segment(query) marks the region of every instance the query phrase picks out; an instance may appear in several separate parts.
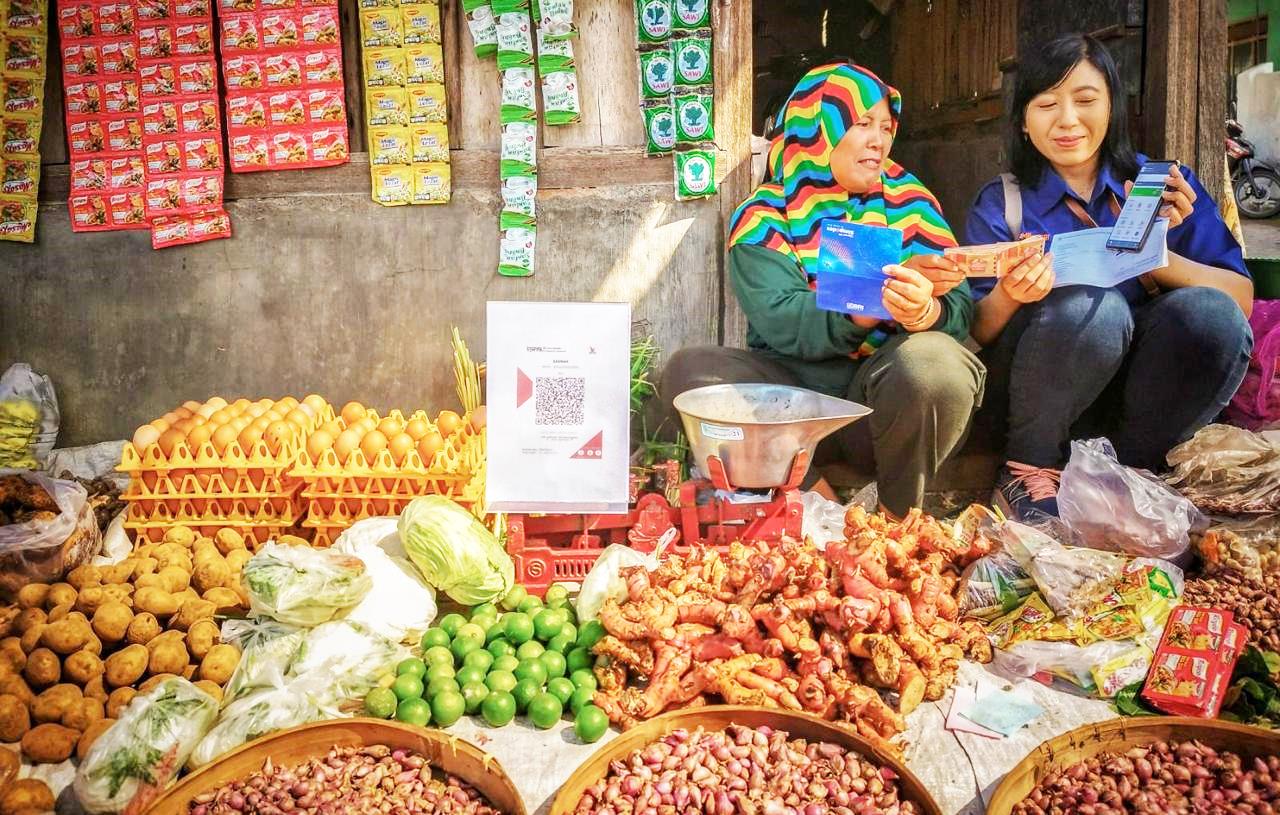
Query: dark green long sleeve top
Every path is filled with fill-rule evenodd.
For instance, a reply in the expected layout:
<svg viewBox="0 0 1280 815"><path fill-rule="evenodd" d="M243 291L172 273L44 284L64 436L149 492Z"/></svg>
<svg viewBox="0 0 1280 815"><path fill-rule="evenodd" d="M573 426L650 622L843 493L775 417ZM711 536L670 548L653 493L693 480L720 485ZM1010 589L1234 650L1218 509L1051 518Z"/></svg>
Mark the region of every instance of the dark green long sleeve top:
<svg viewBox="0 0 1280 815"><path fill-rule="evenodd" d="M805 274L795 261L781 253L758 245L741 245L731 248L728 257L731 283L748 321L747 341L750 348L767 353L790 370L803 386L822 392L843 397L846 393L858 362L850 357L860 346L870 330L855 325L845 314L821 309L816 305L816 293L809 289ZM946 333L962 343L968 338L975 306L966 280L941 298L942 316L931 330Z"/></svg>

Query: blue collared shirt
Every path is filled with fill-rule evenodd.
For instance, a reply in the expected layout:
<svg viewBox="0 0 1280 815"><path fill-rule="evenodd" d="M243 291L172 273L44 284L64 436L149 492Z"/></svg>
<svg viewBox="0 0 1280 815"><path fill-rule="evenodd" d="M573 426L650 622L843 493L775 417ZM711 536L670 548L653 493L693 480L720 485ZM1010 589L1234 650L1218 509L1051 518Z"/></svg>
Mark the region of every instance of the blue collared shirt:
<svg viewBox="0 0 1280 815"><path fill-rule="evenodd" d="M1125 198L1124 181L1116 178L1107 164L1101 170L1091 199L1087 201L1072 190L1052 168L1047 168L1039 185L1022 189L1023 219L1022 230L1027 233L1052 235L1089 228L1074 215L1066 204L1066 197L1071 196L1081 203L1099 226L1111 226L1117 221L1109 202L1112 191L1122 206ZM1241 248L1220 216L1214 201L1191 170L1183 165L1180 170L1197 195L1191 216L1168 234L1168 250L1188 259L1248 276ZM966 246L1013 240L1005 221L1004 196L1002 181L997 177L980 191L968 216L965 234ZM1130 303L1140 303L1149 297L1140 281L1132 278L1117 287ZM991 278L970 278L973 300L979 301L992 290L996 281ZM1147 159L1138 155L1139 165Z"/></svg>

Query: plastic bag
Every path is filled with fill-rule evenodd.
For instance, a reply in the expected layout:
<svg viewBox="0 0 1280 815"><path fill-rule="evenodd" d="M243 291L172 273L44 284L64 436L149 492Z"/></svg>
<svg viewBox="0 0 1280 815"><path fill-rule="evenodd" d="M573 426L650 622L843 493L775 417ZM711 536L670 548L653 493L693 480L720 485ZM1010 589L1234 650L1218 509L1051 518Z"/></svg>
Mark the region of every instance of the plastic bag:
<svg viewBox="0 0 1280 815"><path fill-rule="evenodd" d="M16 475L26 482L40 488L52 498L59 511L56 517L0 526L0 587L12 593L28 583L54 583L67 571L89 560L101 547L101 533L88 502L86 489L76 482L53 479L41 473L25 471Z"/></svg>
<svg viewBox="0 0 1280 815"><path fill-rule="evenodd" d="M123 489L127 488L130 476L126 473L116 472L115 468L120 464L122 452L125 441L110 441L86 446L53 449L45 462L45 469L49 474L60 475L69 472L76 477L88 480L103 478L109 478Z"/></svg>
<svg viewBox="0 0 1280 815"><path fill-rule="evenodd" d="M102 541L99 553L92 560L92 565L101 566L118 564L129 557L132 553L134 545L124 527L124 522L127 515L127 510L122 510L113 519L102 536Z"/></svg>
<svg viewBox="0 0 1280 815"><path fill-rule="evenodd" d="M378 517L359 521L342 533L331 549L362 560L377 590L371 592L357 605L342 614L343 619L362 623L375 632L393 641L417 640L430 626L438 612L435 593L408 559L398 533L396 517Z"/></svg>
<svg viewBox="0 0 1280 815"><path fill-rule="evenodd" d="M613 544L605 548L582 582L576 605L576 611L580 624L597 618L600 610L606 600L611 598L621 603L627 596L627 589L619 570L640 565L650 572L656 570L660 564L663 552L676 538L678 531L670 528L658 541L652 553L644 554L622 544Z"/></svg>
<svg viewBox="0 0 1280 815"><path fill-rule="evenodd" d="M1068 642L1033 641L1018 642L1006 650L996 650L991 667L996 673L1009 678L1029 677L1043 671L1062 678L1090 692L1095 689L1093 671L1135 649L1134 641L1099 641L1086 646L1081 646Z"/></svg>
<svg viewBox="0 0 1280 815"><path fill-rule="evenodd" d="M1068 547L1055 543L1039 548L1028 564L1028 572L1035 581L1046 601L1055 614L1070 618L1085 611L1103 597L1121 574L1127 561L1124 556L1115 553L1080 547Z"/></svg>
<svg viewBox="0 0 1280 815"><path fill-rule="evenodd" d="M1224 419L1236 425L1254 430L1273 425L1280 420L1280 381L1277 377L1277 366L1280 361L1280 301L1256 299L1249 321L1254 337L1253 351L1243 381L1223 413Z"/></svg>
<svg viewBox="0 0 1280 815"><path fill-rule="evenodd" d="M1057 499L1060 517L1085 547L1174 560L1188 552L1191 531L1205 528L1207 521L1194 505L1149 472L1123 466L1117 461L1114 449L1106 438L1073 442L1071 457L1062 475Z"/></svg>
<svg viewBox="0 0 1280 815"><path fill-rule="evenodd" d="M217 722L199 742L190 754L188 765L193 769L204 765L247 742L276 731L315 721L346 717L338 706L344 700L328 677L318 674L312 674L272 688L262 688L232 702L224 708Z"/></svg>
<svg viewBox="0 0 1280 815"><path fill-rule="evenodd" d="M224 701L231 701L257 689L283 685L307 635L307 630L265 618L257 619L228 619L221 626L221 642L238 646L241 652L241 657L224 691Z"/></svg>
<svg viewBox="0 0 1280 815"><path fill-rule="evenodd" d="M95 741L77 770L73 786L76 795L85 810L92 813L143 812L160 792L172 782L185 761L212 726L218 712L218 701L185 679L174 678L165 681L149 692L134 698L122 712L118 721Z"/></svg>
<svg viewBox="0 0 1280 815"><path fill-rule="evenodd" d="M290 674L297 677L313 674L323 676L344 698L363 697L385 674L394 673L396 665L402 660L410 656L409 649L374 632L362 624L349 620L339 620L320 625L308 632L290 668Z"/></svg>
<svg viewBox="0 0 1280 815"><path fill-rule="evenodd" d="M11 467L25 469L37 469L42 466L55 444L59 426L59 412L55 391L49 377L35 373L26 363L18 363L9 367L0 378L0 467Z"/></svg>
<svg viewBox="0 0 1280 815"><path fill-rule="evenodd" d="M844 519L846 511L845 507L836 502L827 499L815 492L811 491L802 494L801 501L803 510L802 527L802 536L811 540L820 549L825 549L827 542L844 540Z"/></svg>
<svg viewBox="0 0 1280 815"><path fill-rule="evenodd" d="M1280 510L1280 434L1273 432L1258 433L1222 424L1213 424L1202 429L1191 439L1170 451L1166 460L1175 469L1165 479L1204 512L1225 514L1274 513Z"/></svg>
<svg viewBox="0 0 1280 815"><path fill-rule="evenodd" d="M285 545L272 542L260 549L245 565L242 572L244 584L249 596L251 613L296 625L313 626L331 619L341 610L356 605L367 595L373 584L362 561L348 555L300 545Z"/></svg>

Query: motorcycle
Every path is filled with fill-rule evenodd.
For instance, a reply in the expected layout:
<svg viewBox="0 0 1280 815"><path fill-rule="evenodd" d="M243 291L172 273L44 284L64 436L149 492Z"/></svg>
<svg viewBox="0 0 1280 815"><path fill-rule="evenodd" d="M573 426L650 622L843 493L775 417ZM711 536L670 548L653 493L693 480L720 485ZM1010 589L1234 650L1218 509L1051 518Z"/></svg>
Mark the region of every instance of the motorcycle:
<svg viewBox="0 0 1280 815"><path fill-rule="evenodd" d="M1242 125L1234 119L1227 119L1226 124L1227 133L1226 146L1231 183L1239 211L1246 217L1257 219L1270 218L1280 213L1280 172L1256 157L1253 143L1244 138Z"/></svg>

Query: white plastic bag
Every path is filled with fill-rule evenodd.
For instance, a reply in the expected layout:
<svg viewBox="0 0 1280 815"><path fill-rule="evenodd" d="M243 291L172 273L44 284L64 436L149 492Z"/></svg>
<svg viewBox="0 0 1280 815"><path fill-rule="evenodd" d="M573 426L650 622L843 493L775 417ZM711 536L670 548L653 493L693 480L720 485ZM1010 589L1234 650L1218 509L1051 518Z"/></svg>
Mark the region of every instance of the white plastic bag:
<svg viewBox="0 0 1280 815"><path fill-rule="evenodd" d="M802 523L802 536L811 540L820 549L824 549L830 541L841 541L845 540L844 529L845 507L838 503L825 498L816 492L809 491L802 494L801 499L803 512Z"/></svg>
<svg viewBox="0 0 1280 815"><path fill-rule="evenodd" d="M227 619L221 626L221 642L237 646L241 652L241 657L224 691L224 704L258 689L283 685L307 635L307 630L265 618L253 619Z"/></svg>
<svg viewBox="0 0 1280 815"><path fill-rule="evenodd" d="M397 664L411 655L407 648L372 631L360 623L349 620L337 620L318 626L307 633L295 659L290 668L290 674L297 677L313 674L325 676L327 680L344 698L363 697L386 673L393 673Z"/></svg>
<svg viewBox="0 0 1280 815"><path fill-rule="evenodd" d="M244 566L242 576L249 597L251 613L302 626L313 626L331 619L341 610L358 604L370 591L372 582L362 561L345 554L300 545L294 546L271 542L258 551Z"/></svg>
<svg viewBox="0 0 1280 815"><path fill-rule="evenodd" d="M226 706L213 727L199 742L190 754L188 765L193 769L204 765L243 744L276 731L323 719L342 718L346 715L338 707L343 700L327 676L315 674L292 680L278 687L258 689Z"/></svg>
<svg viewBox="0 0 1280 815"><path fill-rule="evenodd" d="M373 631L393 641L417 640L431 625L438 612L435 592L408 558L397 530L398 517L376 517L359 521L343 532L334 544L332 550L357 557L363 562L376 588L357 605L342 614L342 619L360 622Z"/></svg>
<svg viewBox="0 0 1280 815"><path fill-rule="evenodd" d="M78 447L58 448L51 451L45 463L45 470L52 475L60 476L66 471L77 477L88 480L103 478L109 478L123 489L127 488L129 477L127 473L116 472L115 468L120 464L122 451L125 441L119 440Z"/></svg>
<svg viewBox="0 0 1280 815"><path fill-rule="evenodd" d="M1008 678L1029 677L1042 671L1061 677L1086 690L1094 690L1093 671L1110 661L1133 650L1136 646L1133 640L1118 641L1097 641L1085 647L1066 642L1024 641L1015 644L1008 649L995 651L992 668L997 673Z"/></svg>
<svg viewBox="0 0 1280 815"><path fill-rule="evenodd" d="M35 373L27 363L18 363L9 367L0 378L0 467L15 467L25 469L36 469L42 466L55 444L59 426L59 412L55 391L49 377Z"/></svg>
<svg viewBox="0 0 1280 815"><path fill-rule="evenodd" d="M679 533L673 528L660 538L653 553L647 554L641 553L623 544L612 544L603 551L582 582L576 605L577 615L580 623L597 618L600 610L606 600L611 597L621 603L627 596L626 586L620 575L620 570L627 567L642 566L650 571L656 570L661 562L662 554Z"/></svg>
<svg viewBox="0 0 1280 815"><path fill-rule="evenodd" d="M0 526L0 587L14 593L25 584L35 582L54 583L67 571L83 563L96 554L101 544L101 534L92 511L89 507L86 488L75 482L53 479L41 473L24 471L17 474L29 483L41 488L52 498L59 511L56 517Z"/></svg>

